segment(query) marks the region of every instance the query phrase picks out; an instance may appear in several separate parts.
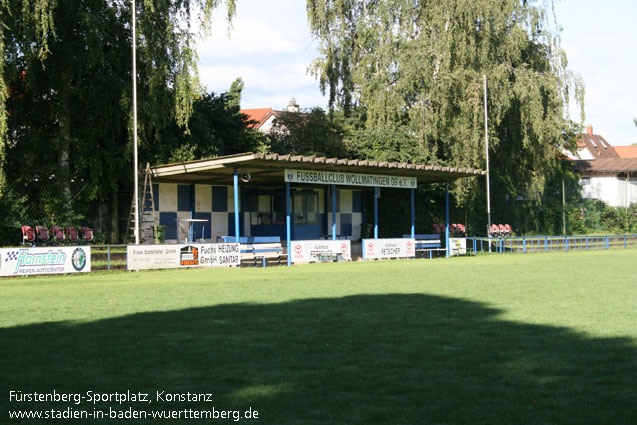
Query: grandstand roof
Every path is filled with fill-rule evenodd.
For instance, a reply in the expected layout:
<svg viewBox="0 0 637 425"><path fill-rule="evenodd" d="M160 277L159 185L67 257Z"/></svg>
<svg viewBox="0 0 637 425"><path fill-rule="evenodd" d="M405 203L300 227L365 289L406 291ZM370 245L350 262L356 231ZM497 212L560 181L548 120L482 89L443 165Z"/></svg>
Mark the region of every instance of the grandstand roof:
<svg viewBox="0 0 637 425"><path fill-rule="evenodd" d="M323 171L338 171L343 172L377 174L395 176L416 177L419 182L438 182L451 181L460 178L480 176L486 174L482 170L433 165L350 159L256 153L244 153L239 154L186 162L169 164L152 167L153 181L158 182L168 182L210 184L232 184L234 169L238 169L242 173L251 173L250 185L279 184L284 182L284 169L297 169Z"/></svg>

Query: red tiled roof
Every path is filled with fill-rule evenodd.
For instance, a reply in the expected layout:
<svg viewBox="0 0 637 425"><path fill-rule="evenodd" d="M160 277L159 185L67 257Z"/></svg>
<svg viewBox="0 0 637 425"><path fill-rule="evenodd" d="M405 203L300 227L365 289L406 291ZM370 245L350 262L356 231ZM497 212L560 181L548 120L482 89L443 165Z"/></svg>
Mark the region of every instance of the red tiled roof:
<svg viewBox="0 0 637 425"><path fill-rule="evenodd" d="M271 116L273 112L272 108L258 108L254 109L243 109L239 112L247 116L247 121L253 121L256 123L250 123L247 127L257 129L261 127L267 120Z"/></svg>
<svg viewBox="0 0 637 425"><path fill-rule="evenodd" d="M621 158L637 158L637 145L633 145L629 146L615 146L614 148L616 152L619 156Z"/></svg>

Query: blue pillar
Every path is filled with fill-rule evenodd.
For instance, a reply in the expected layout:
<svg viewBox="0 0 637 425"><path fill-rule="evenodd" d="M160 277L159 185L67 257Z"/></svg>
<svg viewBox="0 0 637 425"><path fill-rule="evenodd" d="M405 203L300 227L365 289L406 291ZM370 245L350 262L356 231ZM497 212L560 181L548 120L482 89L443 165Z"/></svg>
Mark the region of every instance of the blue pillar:
<svg viewBox="0 0 637 425"><path fill-rule="evenodd" d="M236 167L234 170L233 182L234 190L234 205L235 227L235 242L239 243L240 231L240 223L239 216L240 218L239 207L239 193L238 174L238 170Z"/></svg>
<svg viewBox="0 0 637 425"><path fill-rule="evenodd" d="M446 188L446 196L445 200L446 214L445 238L446 254L446 258L450 257L449 235L449 187L447 183Z"/></svg>
<svg viewBox="0 0 637 425"><path fill-rule="evenodd" d="M190 184L190 199L191 203L190 208L190 219L192 220L196 206L195 203L195 184ZM188 223L189 227L188 228L188 241L191 243L196 242L195 237L194 224L192 221Z"/></svg>
<svg viewBox="0 0 637 425"><path fill-rule="evenodd" d="M374 191L374 239L378 239L378 206L379 188L375 186Z"/></svg>
<svg viewBox="0 0 637 425"><path fill-rule="evenodd" d="M415 238L415 190L413 187L411 190L411 238Z"/></svg>
<svg viewBox="0 0 637 425"><path fill-rule="evenodd" d="M334 184L331 186L332 202L332 239L336 241L336 187Z"/></svg>
<svg viewBox="0 0 637 425"><path fill-rule="evenodd" d="M290 209L291 211L290 204L290 183L286 181L286 231L287 253L287 264L289 268L291 265L292 248L291 247L291 224Z"/></svg>

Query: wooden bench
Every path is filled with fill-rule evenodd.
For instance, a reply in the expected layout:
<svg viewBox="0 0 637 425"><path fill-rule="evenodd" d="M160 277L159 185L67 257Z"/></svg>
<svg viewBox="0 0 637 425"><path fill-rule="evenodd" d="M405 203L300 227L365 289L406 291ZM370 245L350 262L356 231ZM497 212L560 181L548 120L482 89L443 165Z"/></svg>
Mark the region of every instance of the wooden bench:
<svg viewBox="0 0 637 425"><path fill-rule="evenodd" d="M415 248L416 252L429 252L429 259L433 258L433 251L447 251L442 246L441 236L438 234L414 234L415 242ZM412 238L411 234L404 235L403 234L403 238Z"/></svg>
<svg viewBox="0 0 637 425"><path fill-rule="evenodd" d="M252 237L239 237L241 259L242 263L250 263L257 267L259 260L263 267L267 266L268 260L276 261L280 266L282 258L286 258L287 254L284 254L279 236L256 236ZM236 237L221 237L221 241L228 243L236 243Z"/></svg>

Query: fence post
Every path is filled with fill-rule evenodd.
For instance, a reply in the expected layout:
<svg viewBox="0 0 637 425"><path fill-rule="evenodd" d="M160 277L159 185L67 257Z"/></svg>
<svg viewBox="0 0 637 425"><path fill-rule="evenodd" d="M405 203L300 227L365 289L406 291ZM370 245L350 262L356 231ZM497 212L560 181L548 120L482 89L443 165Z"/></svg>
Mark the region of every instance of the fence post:
<svg viewBox="0 0 637 425"><path fill-rule="evenodd" d="M107 246L107 270L109 271L111 270L110 259L110 246Z"/></svg>
<svg viewBox="0 0 637 425"><path fill-rule="evenodd" d="M625 234L624 237L624 249L626 249L627 236Z"/></svg>
<svg viewBox="0 0 637 425"><path fill-rule="evenodd" d="M526 253L526 237L523 237L523 253Z"/></svg>
<svg viewBox="0 0 637 425"><path fill-rule="evenodd" d="M606 236L606 249L609 249L609 236Z"/></svg>

